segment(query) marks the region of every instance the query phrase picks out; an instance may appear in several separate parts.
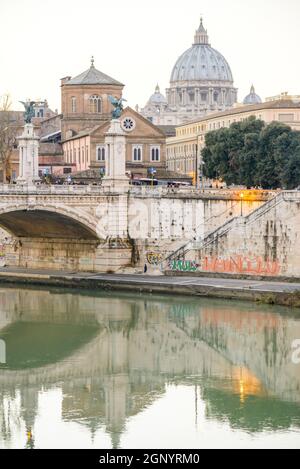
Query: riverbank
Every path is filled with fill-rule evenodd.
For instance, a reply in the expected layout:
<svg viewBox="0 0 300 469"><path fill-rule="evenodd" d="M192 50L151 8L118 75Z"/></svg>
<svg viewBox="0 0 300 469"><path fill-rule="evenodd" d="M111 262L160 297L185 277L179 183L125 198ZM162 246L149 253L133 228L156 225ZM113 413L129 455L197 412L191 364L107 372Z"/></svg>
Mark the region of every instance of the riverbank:
<svg viewBox="0 0 300 469"><path fill-rule="evenodd" d="M163 276L158 277L142 275L99 274L53 271L34 270L18 268L0 268L0 284L16 284L50 286L69 288L75 288L110 291L116 290L123 291L134 291L138 293L152 293L184 295L250 301L296 307L300 309L300 283L273 282L222 278Z"/></svg>

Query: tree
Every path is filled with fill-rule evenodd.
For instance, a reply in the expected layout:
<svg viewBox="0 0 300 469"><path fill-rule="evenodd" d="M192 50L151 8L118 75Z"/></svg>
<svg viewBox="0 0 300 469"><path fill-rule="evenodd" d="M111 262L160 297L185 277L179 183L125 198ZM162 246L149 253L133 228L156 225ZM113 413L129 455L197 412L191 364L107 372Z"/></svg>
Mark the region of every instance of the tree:
<svg viewBox="0 0 300 469"><path fill-rule="evenodd" d="M275 155L276 163L278 170L281 186L286 189L292 189L297 188L300 184L300 132L294 131L290 131L292 132L282 134L277 140L277 146Z"/></svg>
<svg viewBox="0 0 300 469"><path fill-rule="evenodd" d="M256 164L255 163L256 154L258 150L259 142L259 134L265 125L263 121L257 120L254 116L242 122L232 124L229 128L224 128L214 132L210 132L206 135L205 146L202 152L203 159L205 163L205 175L209 178L222 178L228 185L235 184L244 184L248 186L252 186L254 181Z"/></svg>
<svg viewBox="0 0 300 469"><path fill-rule="evenodd" d="M227 184L244 185L248 187L259 186L265 189L275 189L279 188L294 189L300 185L300 132L294 131L288 126L279 122L273 122L268 125L254 117L251 117L245 121L233 124L228 128L221 129L207 134L202 155L205 163L204 168L205 175L209 178L218 179L223 179Z"/></svg>
<svg viewBox="0 0 300 469"><path fill-rule="evenodd" d="M229 166L229 162L228 158L227 149L228 144L227 141L227 134L226 129L220 129L220 131L209 132L206 136L206 145L202 152L202 156L205 163L204 173L208 178L213 179L218 179L223 178Z"/></svg>
<svg viewBox="0 0 300 469"><path fill-rule="evenodd" d="M14 148L16 144L16 129L14 125L13 125L10 108L11 108L11 101L9 95L4 95L0 97L0 163L2 170L2 179L4 184L10 181L11 175L11 158Z"/></svg>
<svg viewBox="0 0 300 469"><path fill-rule="evenodd" d="M288 138L288 134L292 132L291 127L279 122L273 122L262 130L260 137L260 149L257 156L257 161L256 184L265 189L270 189L268 188L276 189L282 187L282 182L280 176L282 165L287 163L287 161L283 161L281 153L285 150L280 145L280 138Z"/></svg>
<svg viewBox="0 0 300 469"><path fill-rule="evenodd" d="M245 135L244 142L244 147L240 153L239 160L239 175L238 182L240 185L244 185L250 188L256 185L255 179L257 172L257 155L259 151L260 140L259 133L252 132Z"/></svg>

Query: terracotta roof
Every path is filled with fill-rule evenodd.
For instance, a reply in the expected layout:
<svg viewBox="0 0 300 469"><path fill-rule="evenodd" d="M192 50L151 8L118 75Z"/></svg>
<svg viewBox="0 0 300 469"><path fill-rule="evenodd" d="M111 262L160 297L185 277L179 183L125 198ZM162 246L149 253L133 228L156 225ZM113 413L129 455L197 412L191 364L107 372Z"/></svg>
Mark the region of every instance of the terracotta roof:
<svg viewBox="0 0 300 469"><path fill-rule="evenodd" d="M124 86L123 84L111 77L101 72L95 68L93 63L90 68L84 72L74 78L70 80L65 83L67 85L113 85Z"/></svg>

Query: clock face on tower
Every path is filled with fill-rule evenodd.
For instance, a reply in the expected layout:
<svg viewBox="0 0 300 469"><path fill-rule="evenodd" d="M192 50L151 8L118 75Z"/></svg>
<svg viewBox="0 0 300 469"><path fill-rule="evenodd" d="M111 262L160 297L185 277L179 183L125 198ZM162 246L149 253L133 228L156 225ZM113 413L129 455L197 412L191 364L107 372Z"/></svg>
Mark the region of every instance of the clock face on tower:
<svg viewBox="0 0 300 469"><path fill-rule="evenodd" d="M121 125L124 131L129 132L133 131L135 129L136 125L136 123L134 119L130 117L126 117L122 120Z"/></svg>

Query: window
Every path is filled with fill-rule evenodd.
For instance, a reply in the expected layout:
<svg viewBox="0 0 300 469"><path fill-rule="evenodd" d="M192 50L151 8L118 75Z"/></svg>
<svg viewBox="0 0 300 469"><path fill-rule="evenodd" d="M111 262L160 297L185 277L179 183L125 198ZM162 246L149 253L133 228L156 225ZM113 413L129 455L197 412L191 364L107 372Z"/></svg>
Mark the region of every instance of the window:
<svg viewBox="0 0 300 469"><path fill-rule="evenodd" d="M132 148L132 154L133 162L141 162L142 160L142 145L134 145Z"/></svg>
<svg viewBox="0 0 300 469"><path fill-rule="evenodd" d="M77 102L76 97L72 97L71 100L71 107L72 113L76 113L77 108L76 104L77 106Z"/></svg>
<svg viewBox="0 0 300 469"><path fill-rule="evenodd" d="M294 120L294 114L279 114L278 119L281 122L293 122Z"/></svg>
<svg viewBox="0 0 300 469"><path fill-rule="evenodd" d="M160 162L160 147L158 146L152 146L150 150L151 157L151 161L154 162Z"/></svg>
<svg viewBox="0 0 300 469"><path fill-rule="evenodd" d="M73 171L72 170L71 168L63 168L63 174L69 174Z"/></svg>
<svg viewBox="0 0 300 469"><path fill-rule="evenodd" d="M106 150L105 146L97 146L96 149L96 160L99 162L104 162L106 159Z"/></svg>
<svg viewBox="0 0 300 469"><path fill-rule="evenodd" d="M103 112L102 111L102 101L100 97L96 95L94 95L89 98L89 107L90 113L94 113L94 114Z"/></svg>

